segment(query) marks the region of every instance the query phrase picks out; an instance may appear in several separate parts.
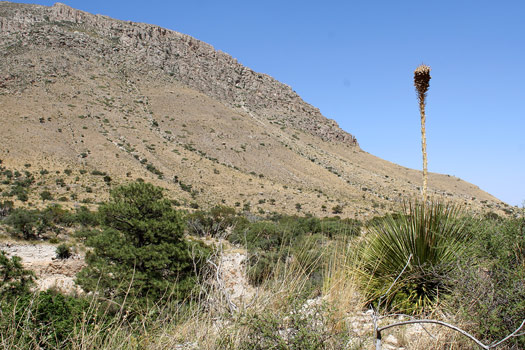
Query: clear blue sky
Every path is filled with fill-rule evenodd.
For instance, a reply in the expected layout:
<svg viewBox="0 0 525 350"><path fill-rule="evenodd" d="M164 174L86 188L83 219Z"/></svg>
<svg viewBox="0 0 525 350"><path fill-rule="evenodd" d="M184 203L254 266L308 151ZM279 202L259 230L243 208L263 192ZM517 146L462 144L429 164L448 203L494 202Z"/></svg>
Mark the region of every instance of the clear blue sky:
<svg viewBox="0 0 525 350"><path fill-rule="evenodd" d="M62 0L69 6L119 19L150 23L191 35L231 55L250 68L268 74L289 85L309 103L319 108L325 116L336 120L343 129L355 135L364 150L380 157L407 167L421 169L419 114L413 84L413 71L422 61L433 68L427 106L427 127L429 170L457 176L475 184L509 204L520 206L525 196L525 0L515 0L367 1L285 1L237 1L221 0L180 1ZM23 1L52 6L53 1Z"/></svg>

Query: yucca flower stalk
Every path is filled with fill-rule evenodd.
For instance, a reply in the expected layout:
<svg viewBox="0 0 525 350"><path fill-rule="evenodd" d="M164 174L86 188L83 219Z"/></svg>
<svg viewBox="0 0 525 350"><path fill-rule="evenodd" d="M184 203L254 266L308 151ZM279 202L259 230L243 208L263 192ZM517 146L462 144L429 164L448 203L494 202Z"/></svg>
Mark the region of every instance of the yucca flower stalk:
<svg viewBox="0 0 525 350"><path fill-rule="evenodd" d="M425 203L427 198L428 175L427 164L426 139L426 131L425 126L426 118L425 109L427 92L429 87L429 82L431 78L430 74L431 68L424 64L422 64L416 68L414 72L414 83L418 97L421 120L422 147L423 161L423 186L422 193L423 203Z"/></svg>

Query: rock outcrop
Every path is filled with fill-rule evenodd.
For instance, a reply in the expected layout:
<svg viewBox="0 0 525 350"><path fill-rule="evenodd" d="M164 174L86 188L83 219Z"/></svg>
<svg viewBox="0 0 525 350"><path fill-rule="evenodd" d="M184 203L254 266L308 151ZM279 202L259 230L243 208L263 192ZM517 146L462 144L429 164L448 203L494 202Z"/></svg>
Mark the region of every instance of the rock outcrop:
<svg viewBox="0 0 525 350"><path fill-rule="evenodd" d="M231 107L243 109L255 118L263 118L282 125L295 128L320 137L326 141L334 141L357 146L356 138L338 127L335 121L325 118L318 109L305 102L287 85L281 83L266 74L258 73L238 63L236 59L223 52L215 50L212 46L187 35L152 25L112 19L106 16L94 15L58 3L51 7L0 2L0 51L6 56L13 50L33 50L37 47L68 49L84 60L102 60L106 64L124 68L133 66L147 74L160 74L178 81ZM4 73L9 71L9 63L0 63L0 88L19 82L19 88L39 78L30 72L16 76ZM69 67L66 62L55 62L55 74L67 74L68 69L77 69L78 65Z"/></svg>

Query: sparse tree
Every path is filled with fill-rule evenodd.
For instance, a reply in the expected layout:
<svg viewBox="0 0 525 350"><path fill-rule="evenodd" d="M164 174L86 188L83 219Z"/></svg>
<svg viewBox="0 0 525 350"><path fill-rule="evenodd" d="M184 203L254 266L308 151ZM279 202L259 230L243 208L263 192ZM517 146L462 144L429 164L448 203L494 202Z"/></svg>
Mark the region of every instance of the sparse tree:
<svg viewBox="0 0 525 350"><path fill-rule="evenodd" d="M112 191L110 201L100 207L100 217L105 231L87 239L87 245L94 249L86 255L87 266L78 274L77 281L86 290L97 291L114 300L123 301L127 295L138 300L157 300L164 295L170 295L177 299L185 298L192 288L196 277L195 272L202 261L192 261L192 252L198 256L206 249L196 246L192 250L183 236L184 225L181 214L171 207L170 201L163 196L162 189L151 184L142 182L137 182L119 187Z"/></svg>

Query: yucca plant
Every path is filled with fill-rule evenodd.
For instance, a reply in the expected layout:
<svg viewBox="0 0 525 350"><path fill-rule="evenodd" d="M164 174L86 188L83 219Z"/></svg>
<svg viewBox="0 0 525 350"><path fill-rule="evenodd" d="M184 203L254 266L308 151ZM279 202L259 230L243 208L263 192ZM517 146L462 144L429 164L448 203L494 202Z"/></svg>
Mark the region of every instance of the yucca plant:
<svg viewBox="0 0 525 350"><path fill-rule="evenodd" d="M369 235L362 251L363 266L361 272L368 302L375 303L383 296L384 305L390 309L407 313L416 313L430 310L440 295L447 292L449 288L447 276L454 268L458 257L465 248L468 240L468 234L459 218L462 212L461 208L455 205L434 201L427 203L417 201L406 203L402 214L388 215L369 226ZM400 276L386 296L385 294L398 276ZM405 272L401 273L406 266Z"/></svg>
<svg viewBox="0 0 525 350"><path fill-rule="evenodd" d="M429 82L431 78L430 74L431 68L424 64L419 65L414 72L414 83L416 90L418 98L421 121L422 146L423 162L423 187L422 192L423 202L425 202L427 198L428 173L427 166L426 137L426 130L425 126L426 120L425 108L426 102L426 98L429 86Z"/></svg>

